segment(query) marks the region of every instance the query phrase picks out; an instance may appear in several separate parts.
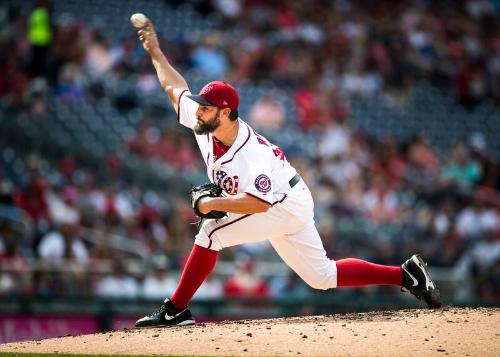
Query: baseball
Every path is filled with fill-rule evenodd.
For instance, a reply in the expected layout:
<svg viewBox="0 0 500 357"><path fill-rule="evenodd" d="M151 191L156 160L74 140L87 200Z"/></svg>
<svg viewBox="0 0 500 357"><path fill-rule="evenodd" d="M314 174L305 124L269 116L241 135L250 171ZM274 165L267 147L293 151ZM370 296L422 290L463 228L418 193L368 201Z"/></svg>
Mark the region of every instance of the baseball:
<svg viewBox="0 0 500 357"><path fill-rule="evenodd" d="M147 18L144 14L140 13L134 13L130 18L130 20L133 26L137 28L141 28L145 26L146 26Z"/></svg>

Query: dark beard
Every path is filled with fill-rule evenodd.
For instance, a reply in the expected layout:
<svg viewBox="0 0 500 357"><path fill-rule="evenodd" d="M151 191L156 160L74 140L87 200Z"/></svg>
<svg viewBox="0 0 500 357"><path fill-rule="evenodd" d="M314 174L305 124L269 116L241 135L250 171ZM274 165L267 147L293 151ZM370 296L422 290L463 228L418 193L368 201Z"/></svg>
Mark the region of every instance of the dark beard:
<svg viewBox="0 0 500 357"><path fill-rule="evenodd" d="M197 135L201 135L211 133L215 131L220 125L219 111L218 110L215 116L215 117L210 120L205 122L197 121L193 129L194 131Z"/></svg>

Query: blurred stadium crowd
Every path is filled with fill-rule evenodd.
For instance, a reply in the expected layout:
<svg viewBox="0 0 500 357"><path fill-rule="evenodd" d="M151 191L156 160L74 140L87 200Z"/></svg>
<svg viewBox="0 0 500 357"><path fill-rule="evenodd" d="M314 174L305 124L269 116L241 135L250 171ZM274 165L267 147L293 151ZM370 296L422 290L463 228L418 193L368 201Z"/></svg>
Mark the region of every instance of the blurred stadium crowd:
<svg viewBox="0 0 500 357"><path fill-rule="evenodd" d="M404 137L390 131L378 135L350 121L357 102L375 98L402 112L432 110L408 105L411 94L423 79L458 108L465 108L464 119L487 105L500 105L500 34L498 1L261 1L257 0L139 1L57 1L17 2L0 0L0 107L2 119L0 126L24 140L2 137L0 177L0 294L16 293L36 296L100 295L110 297L164 297L174 290L179 270L194 240L197 225L185 194L166 185L146 185L136 178L140 166L125 175L125 166L133 160L164 168L187 187L203 176L203 165L190 133L176 127L174 111L168 111L155 74L127 19L132 12L143 11L156 23L167 58L196 86L212 79L226 79L242 90L242 116L278 145L283 145L288 158L312 189L316 204L316 221L330 258L354 256L385 264L397 264L414 252L421 252L432 265L447 268L444 280L471 278L472 285L455 291L454 299L500 302L500 158L488 138L500 135L484 124L460 136L453 133L453 115L438 119L451 129L441 133L454 144L444 147L435 144L425 126ZM195 297L307 295L314 293L293 275L272 263L279 260L266 243L224 250L217 272ZM42 128L32 136L25 136L37 125ZM491 119L500 122L496 107ZM85 144L83 152L71 149ZM59 126L65 128L58 137Z"/></svg>

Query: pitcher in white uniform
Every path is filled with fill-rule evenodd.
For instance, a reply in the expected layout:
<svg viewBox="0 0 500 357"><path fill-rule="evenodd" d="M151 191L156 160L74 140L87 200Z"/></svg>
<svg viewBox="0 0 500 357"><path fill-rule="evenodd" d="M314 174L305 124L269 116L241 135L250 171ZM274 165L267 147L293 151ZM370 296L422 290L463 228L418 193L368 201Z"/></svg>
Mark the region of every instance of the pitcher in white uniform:
<svg viewBox="0 0 500 357"><path fill-rule="evenodd" d="M136 321L136 327L182 326L196 323L187 307L194 294L215 267L219 251L224 248L240 244L268 240L285 263L313 288L326 290L331 288L376 285L394 285L410 292L433 308L441 306L439 291L429 275L425 263L419 255L414 255L400 266L386 266L352 258L335 261L327 257L314 222L313 199L307 186L287 160L281 149L256 132L238 116L239 98L237 91L228 83L219 81L210 82L197 94L191 93L185 80L169 63L159 46L152 23L148 22L148 26L138 31L140 41L151 58L160 82L176 112L179 123L192 130L206 164L208 179L224 190L224 197L205 197L197 204L200 212L221 211L228 212L227 217L216 220L204 220L196 237L193 248L184 268L178 285L173 295L165 299L158 310Z"/></svg>

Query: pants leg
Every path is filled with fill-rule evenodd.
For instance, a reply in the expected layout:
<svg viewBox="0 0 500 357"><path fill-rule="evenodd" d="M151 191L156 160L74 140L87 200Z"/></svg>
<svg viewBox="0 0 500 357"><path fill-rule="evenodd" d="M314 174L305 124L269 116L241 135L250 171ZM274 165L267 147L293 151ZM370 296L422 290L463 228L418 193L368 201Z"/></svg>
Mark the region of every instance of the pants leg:
<svg viewBox="0 0 500 357"><path fill-rule="evenodd" d="M241 215L231 214L226 218L217 221L211 220L204 222L196 238L195 244L217 251L223 248L246 243L268 240L283 260L307 283L314 288L321 289L335 288L337 284L337 270L335 262L327 257L320 237L314 224L313 213L313 202L310 192L304 182L296 185L283 202L277 204L264 213L249 215Z"/></svg>
<svg viewBox="0 0 500 357"><path fill-rule="evenodd" d="M282 259L292 269L307 283L314 288L324 290L337 287L337 269L335 261L328 258L325 251L321 239L312 220L302 230L293 234L281 237L270 239L270 243Z"/></svg>

